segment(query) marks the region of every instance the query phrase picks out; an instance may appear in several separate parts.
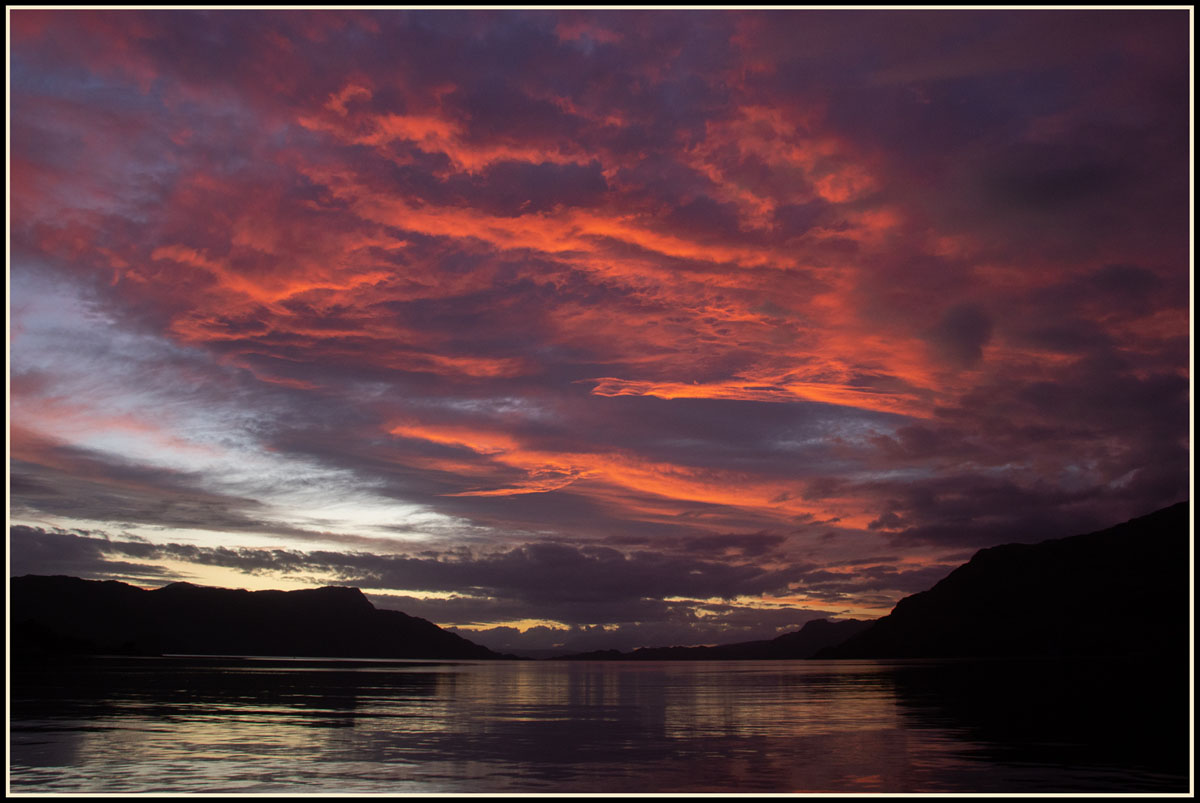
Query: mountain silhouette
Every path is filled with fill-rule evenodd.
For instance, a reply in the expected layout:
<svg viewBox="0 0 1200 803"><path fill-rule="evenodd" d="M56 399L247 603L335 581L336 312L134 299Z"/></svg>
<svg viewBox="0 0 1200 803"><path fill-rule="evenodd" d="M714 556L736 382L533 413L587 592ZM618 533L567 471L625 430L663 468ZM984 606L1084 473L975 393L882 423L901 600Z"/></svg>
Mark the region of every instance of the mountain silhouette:
<svg viewBox="0 0 1200 803"><path fill-rule="evenodd" d="M1189 503L1185 502L1098 532L1030 544L1011 544L984 549L929 590L901 599L890 613L841 644L818 651L816 658L923 658L1069 656L1148 656L1186 659L1190 629Z"/></svg>
<svg viewBox="0 0 1200 803"><path fill-rule="evenodd" d="M785 634L770 640L760 640L713 646L698 646L644 647L628 652L605 650L580 653L561 656L566 660L745 660L768 659L798 659L809 658L823 648L840 643L872 624L871 620L852 620L834 621L819 619L807 622L801 630Z"/></svg>
<svg viewBox="0 0 1200 803"><path fill-rule="evenodd" d="M477 659L505 657L426 621L397 611L376 609L357 588L329 587L291 591L246 591L176 583L151 591L115 581L90 581L72 577L27 575L10 580L11 652L15 657L66 653L239 655L386 658L444 658Z"/></svg>
<svg viewBox="0 0 1200 803"><path fill-rule="evenodd" d="M1187 657L1190 629L1189 503L1185 502L1099 532L1031 544L1011 544L984 549L929 590L901 599L889 615L877 620L811 621L798 631L772 639L702 647L646 647L627 652L609 650L560 656L569 660L726 660L826 658L948 658L953 657L1122 656ZM293 591L245 591L176 583L151 591L119 582L29 575L10 579L11 656L76 653L239 655L387 658L507 658L424 620L396 611L376 609L357 588L331 587Z"/></svg>

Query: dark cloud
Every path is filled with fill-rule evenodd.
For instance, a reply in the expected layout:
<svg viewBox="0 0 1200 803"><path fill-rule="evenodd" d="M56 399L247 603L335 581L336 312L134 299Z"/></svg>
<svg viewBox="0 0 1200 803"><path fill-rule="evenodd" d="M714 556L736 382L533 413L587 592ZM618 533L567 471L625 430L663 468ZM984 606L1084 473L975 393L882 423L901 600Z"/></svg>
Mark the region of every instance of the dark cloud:
<svg viewBox="0 0 1200 803"><path fill-rule="evenodd" d="M736 205L718 202L707 196L700 196L673 207L664 217L663 222L668 230L705 240L711 238L726 241L737 238L741 233Z"/></svg>
<svg viewBox="0 0 1200 803"><path fill-rule="evenodd" d="M261 504L255 500L222 495L200 490L201 483L185 476L169 476L149 466L111 461L97 454L59 446L55 451L72 459L69 471L18 460L12 462L12 508L24 512L32 511L80 519L221 530L252 531L265 529L263 522L252 514L261 511Z"/></svg>
<svg viewBox="0 0 1200 803"><path fill-rule="evenodd" d="M352 585L420 591L458 591L472 595L519 600L548 614L560 608L594 612L608 604L624 604L679 595L699 599L758 595L783 588L796 576L795 570L760 568L748 563L735 564L643 551L624 553L608 547L534 543L483 555L420 557L275 549L229 548L114 540L44 531L22 526L13 529L9 536L21 543L20 559L47 563L56 551L46 549L43 538L72 544L68 554L96 560L103 554L113 553L141 558L170 558L251 572L331 572Z"/></svg>
<svg viewBox="0 0 1200 803"><path fill-rule="evenodd" d="M900 529L904 524L904 520L893 511L887 511L867 524L868 528L872 530L880 530L878 529L891 530Z"/></svg>
<svg viewBox="0 0 1200 803"><path fill-rule="evenodd" d="M784 238L800 237L812 229L828 221L830 205L823 201L817 200L799 204L784 204L777 207L774 212L774 222ZM830 222L833 227L838 225L837 220Z"/></svg>
<svg viewBox="0 0 1200 803"><path fill-rule="evenodd" d="M710 601L712 597L758 596L765 589L782 588L802 575L796 570L765 571L745 564L739 566L644 552L625 554L602 547L573 547L557 544L530 544L489 555L418 557L278 549L213 547L112 538L97 533L54 531L18 525L9 530L12 574L69 574L86 577L118 576L152 582L168 582L180 576L151 562L164 560L234 569L245 573L308 578L325 574L346 585L455 593L446 598L374 593L376 606L400 610L449 625L485 626L491 622L547 618L571 628L580 650L620 641L624 650L648 642L641 639L689 637L695 644L737 637L769 637L830 613L803 609L763 609ZM546 632L538 630L526 638L501 630L526 647ZM581 642L580 631L593 636ZM595 630L598 622L610 630Z"/></svg>
<svg viewBox="0 0 1200 803"><path fill-rule="evenodd" d="M968 303L955 305L944 312L935 326L928 332L927 337L941 356L953 367L970 368L976 366L983 357L983 348L991 340L993 329L992 319L979 304Z"/></svg>
<svg viewBox="0 0 1200 803"><path fill-rule="evenodd" d="M913 424L897 427L891 435L880 435L872 440L883 451L890 462L910 462L941 458L971 459L985 455L988 451L975 439L970 439L963 431L950 426Z"/></svg>
<svg viewBox="0 0 1200 803"><path fill-rule="evenodd" d="M855 596L881 592L892 593L900 589L907 594L925 590L933 586L956 568L958 564L936 564L913 569L884 564L877 564L856 569L853 573L814 570L804 574L797 588L809 596L832 605Z"/></svg>
<svg viewBox="0 0 1200 803"><path fill-rule="evenodd" d="M505 161L491 165L480 174L479 179L463 199L486 210L503 215L517 215L542 212L558 207L579 207L598 203L608 187L598 162L594 161L586 165L541 163Z"/></svg>
<svg viewBox="0 0 1200 803"><path fill-rule="evenodd" d="M470 140L490 142L498 138L518 141L539 140L546 138L569 140L576 138L582 121L564 113L560 106L548 100L532 97L515 87L498 72L492 72L447 96L448 103L461 114ZM511 58L516 52L506 48L504 58ZM538 51L525 51L531 56Z"/></svg>
<svg viewBox="0 0 1200 803"><path fill-rule="evenodd" d="M1092 285L1103 293L1118 297L1124 302L1139 301L1159 287L1162 282L1155 273L1136 265L1124 264L1109 264L1099 269L1089 277Z"/></svg>
<svg viewBox="0 0 1200 803"><path fill-rule="evenodd" d="M1108 196L1119 190L1124 179L1120 163L1091 158L1075 149L1069 150L1065 143L1061 145L1030 145L1010 150L995 167L995 174L985 177L986 188L1000 204L1023 209L1051 212L1059 207Z"/></svg>

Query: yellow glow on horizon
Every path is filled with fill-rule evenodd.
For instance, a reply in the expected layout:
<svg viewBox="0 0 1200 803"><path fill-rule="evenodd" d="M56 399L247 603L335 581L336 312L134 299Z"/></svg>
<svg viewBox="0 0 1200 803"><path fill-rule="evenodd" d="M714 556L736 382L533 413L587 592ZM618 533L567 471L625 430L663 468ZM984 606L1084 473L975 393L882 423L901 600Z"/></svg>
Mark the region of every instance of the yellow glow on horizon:
<svg viewBox="0 0 1200 803"><path fill-rule="evenodd" d="M715 611L707 610L708 606L727 606L743 609L770 610L781 610L794 609L805 611L817 610L824 611L832 607L838 609L832 615L836 619L855 618L877 618L890 612L895 602L880 606L857 603L850 605L845 603L833 605L827 600L799 593L769 598L745 596L736 597L731 599L713 598L700 599L676 596L662 598L665 603L685 603L696 607L698 616L714 615Z"/></svg>
<svg viewBox="0 0 1200 803"><path fill-rule="evenodd" d="M313 576L308 578L294 575L284 575L276 573L253 574L229 567L206 565L174 560L147 561L148 566L158 567L176 575L175 579L144 587L154 587L180 581L203 586L254 591L267 590L281 590L286 591L308 589L324 585L342 585L338 582Z"/></svg>
<svg viewBox="0 0 1200 803"><path fill-rule="evenodd" d="M530 619L525 619L499 621L481 624L477 623L468 624L438 623L443 627L454 627L459 630L476 631L482 631L500 627L510 627L518 630L523 633L530 629L537 627L545 627L549 629L566 631L571 629L568 625L554 620L540 619Z"/></svg>
<svg viewBox="0 0 1200 803"><path fill-rule="evenodd" d="M379 597L393 598L400 598L405 597L425 600L430 599L439 600L462 599L482 599L469 594L458 592L432 591L399 589L364 586L358 586L363 593Z"/></svg>

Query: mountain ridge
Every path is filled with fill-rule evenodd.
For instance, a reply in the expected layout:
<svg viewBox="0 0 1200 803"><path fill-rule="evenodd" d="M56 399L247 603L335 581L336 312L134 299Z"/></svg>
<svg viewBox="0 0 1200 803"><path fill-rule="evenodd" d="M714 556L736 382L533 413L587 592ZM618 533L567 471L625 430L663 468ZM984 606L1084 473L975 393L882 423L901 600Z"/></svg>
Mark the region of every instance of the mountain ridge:
<svg viewBox="0 0 1200 803"><path fill-rule="evenodd" d="M1189 576L1188 544L1190 502L1183 502L1103 530L1027 544L1006 544L982 549L932 588L901 599L889 614L841 644L822 649L815 658L920 658L1145 655L1171 655L1184 652L1188 646Z"/></svg>
<svg viewBox="0 0 1200 803"><path fill-rule="evenodd" d="M832 621L824 618L808 621L800 630L782 634L776 638L707 646L640 647L631 651L601 650L567 654L555 657L560 660L770 660L810 658L820 649L843 641L871 624L873 620L852 619Z"/></svg>
<svg viewBox="0 0 1200 803"><path fill-rule="evenodd" d="M1083 655L1176 655L1188 648L1189 578L1188 542L1190 502L1184 502L1106 529L1029 544L1015 543L984 548L931 588L899 600L888 615L876 620L810 620L802 629L770 639L700 647L641 647L628 652L605 650L557 655L558 660L701 660L1008 657ZM509 658L422 619L393 610L377 609L358 588L335 586L288 591L211 588L180 581L150 591L113 580L96 581L64 576L25 575L9 581L12 655L109 653L158 655L164 653L383 658Z"/></svg>
<svg viewBox="0 0 1200 803"><path fill-rule="evenodd" d="M429 621L391 610L378 609L356 588L330 586L292 591L229 589L178 583L148 590L112 580L96 581L64 576L27 575L10 579L10 614L14 655L111 653L143 655L182 654L386 658L449 658L482 659L507 657L443 629Z"/></svg>

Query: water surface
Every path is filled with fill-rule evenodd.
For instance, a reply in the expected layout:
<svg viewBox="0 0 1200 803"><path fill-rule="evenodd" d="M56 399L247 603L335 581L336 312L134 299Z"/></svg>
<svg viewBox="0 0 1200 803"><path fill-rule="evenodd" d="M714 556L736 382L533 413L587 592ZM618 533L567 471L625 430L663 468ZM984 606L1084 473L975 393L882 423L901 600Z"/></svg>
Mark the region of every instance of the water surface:
<svg viewBox="0 0 1200 803"><path fill-rule="evenodd" d="M71 664L12 668L10 789L15 792L393 793L480 792L1187 792L1189 761L1186 677L1131 662L990 662L778 661L713 662L355 661L215 658L98 658Z"/></svg>

